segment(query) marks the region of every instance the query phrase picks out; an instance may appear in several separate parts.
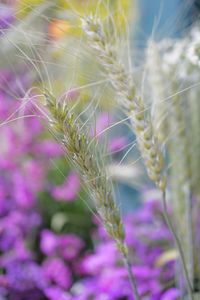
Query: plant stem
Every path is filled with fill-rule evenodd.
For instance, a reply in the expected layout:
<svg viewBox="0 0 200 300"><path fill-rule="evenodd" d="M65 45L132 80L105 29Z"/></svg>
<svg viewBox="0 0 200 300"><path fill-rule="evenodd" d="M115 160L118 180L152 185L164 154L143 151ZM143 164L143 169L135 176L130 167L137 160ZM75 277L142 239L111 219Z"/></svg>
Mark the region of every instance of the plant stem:
<svg viewBox="0 0 200 300"><path fill-rule="evenodd" d="M163 209L163 214L166 222L171 232L178 251L179 252L180 260L182 267L186 283L188 292L189 300L194 300L193 293L192 284L191 286L189 275L188 277L188 273L185 260L184 255L182 248L181 243L168 214L166 198L166 191L163 191L162 195Z"/></svg>
<svg viewBox="0 0 200 300"><path fill-rule="evenodd" d="M192 287L193 288L194 288L193 284L194 280L194 239L193 225L192 214L192 199L190 191L189 184L187 188L186 186L184 193L186 198L186 213L187 227L188 241L188 260L189 276Z"/></svg>
<svg viewBox="0 0 200 300"><path fill-rule="evenodd" d="M127 255L123 253L123 256L124 264L128 272L128 275L131 286L133 292L134 298L134 300L140 300L140 298L137 287L135 279L131 268L131 264L129 260L128 255Z"/></svg>

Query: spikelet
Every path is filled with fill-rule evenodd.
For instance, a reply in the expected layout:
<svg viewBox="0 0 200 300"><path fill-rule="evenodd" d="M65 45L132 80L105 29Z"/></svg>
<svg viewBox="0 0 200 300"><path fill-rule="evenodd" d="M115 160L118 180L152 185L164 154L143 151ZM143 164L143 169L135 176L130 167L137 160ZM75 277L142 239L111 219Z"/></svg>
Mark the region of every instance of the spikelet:
<svg viewBox="0 0 200 300"><path fill-rule="evenodd" d="M100 20L96 19L93 17L85 17L82 22L82 27L88 38L90 46L96 53L101 65L103 66L104 70L117 94L119 103L126 111L135 132L140 151L147 169L148 174L151 180L153 180L160 189L164 191L166 187L166 178L163 172L163 156L160 150L159 145L153 131L153 128L150 116L145 113L145 108L144 103L140 96L136 94L136 89L133 82L119 58L113 43L106 34Z"/></svg>
<svg viewBox="0 0 200 300"><path fill-rule="evenodd" d="M100 154L92 150L92 147L88 148L90 142L88 138L81 128L81 124L76 119L74 115L69 112L66 103L57 102L55 98L50 94L46 94L46 105L51 116L51 127L57 139L62 142L63 145L66 150L67 156L69 159L76 167L84 181L87 182L87 187L90 194L95 203L96 208L108 233L116 242L117 246L121 253L126 254L127 250L124 244L124 230L119 211L113 199L111 185L108 180L107 176L101 163L99 158Z"/></svg>

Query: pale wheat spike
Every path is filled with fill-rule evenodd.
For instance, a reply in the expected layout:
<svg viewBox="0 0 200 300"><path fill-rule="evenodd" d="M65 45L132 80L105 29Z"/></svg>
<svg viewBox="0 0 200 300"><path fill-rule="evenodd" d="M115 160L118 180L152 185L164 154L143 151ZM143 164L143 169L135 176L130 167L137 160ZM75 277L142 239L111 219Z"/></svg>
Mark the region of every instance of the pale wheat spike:
<svg viewBox="0 0 200 300"><path fill-rule="evenodd" d="M107 75L118 96L118 100L121 106L126 109L127 114L130 118L130 120L137 138L138 144L147 169L148 174L151 180L154 181L159 188L164 191L166 187L166 178L163 172L163 157L157 140L155 136L150 116L145 111L144 103L139 94L137 94L135 86L132 80L119 58L113 42L109 38L105 32L101 21L93 17L87 17L82 20L82 26L88 38L90 46L96 53L99 60L105 71L105 75Z"/></svg>

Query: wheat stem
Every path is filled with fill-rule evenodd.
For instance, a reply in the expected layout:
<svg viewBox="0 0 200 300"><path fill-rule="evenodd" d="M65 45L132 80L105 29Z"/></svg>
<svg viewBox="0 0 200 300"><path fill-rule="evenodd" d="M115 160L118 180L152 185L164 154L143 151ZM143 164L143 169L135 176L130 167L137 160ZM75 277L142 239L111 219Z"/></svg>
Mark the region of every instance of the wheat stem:
<svg viewBox="0 0 200 300"><path fill-rule="evenodd" d="M193 229L192 210L191 187L191 170L189 154L188 149L188 144L184 116L181 104L181 98L177 94L172 100L170 108L171 109L170 118L170 124L172 132L175 132L175 136L172 138L170 147L172 147L170 158L173 162L172 171L172 180L175 186L174 190L175 194L174 201L178 210L176 211L179 221L181 236L183 240L183 247L185 247L185 252L187 256L187 264L191 283L193 286L194 272L194 248ZM177 90L176 82L172 82L172 90L175 91ZM187 227L184 227L183 218L183 213L185 217L185 223ZM185 245L184 244L184 239L186 240Z"/></svg>
<svg viewBox="0 0 200 300"><path fill-rule="evenodd" d="M193 293L192 284L191 286L190 278L189 278L186 264L183 251L182 248L181 243L171 220L168 214L167 204L166 197L166 193L164 190L162 194L163 212L164 218L168 226L174 239L178 252L179 252L180 260L186 283L188 292L189 300L194 300Z"/></svg>
<svg viewBox="0 0 200 300"><path fill-rule="evenodd" d="M131 284L131 287L133 292L134 298L135 300L139 300L140 298L140 297L138 293L137 287L134 276L133 275L132 269L131 268L131 264L127 255L125 254L123 255L124 265L125 265L128 272L129 280Z"/></svg>

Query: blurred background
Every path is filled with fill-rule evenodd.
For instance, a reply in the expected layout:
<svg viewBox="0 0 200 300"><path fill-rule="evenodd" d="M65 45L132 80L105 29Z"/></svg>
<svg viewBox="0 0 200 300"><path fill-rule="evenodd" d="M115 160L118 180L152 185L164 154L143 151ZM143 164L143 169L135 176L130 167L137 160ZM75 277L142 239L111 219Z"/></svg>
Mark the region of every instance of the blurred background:
<svg viewBox="0 0 200 300"><path fill-rule="evenodd" d="M68 162L62 148L53 138L44 118L45 111L41 108L43 90L48 89L57 97L64 98L70 107L75 107L76 112L87 125L87 134L104 145L104 152L107 169L112 180L117 200L124 218L132 260L137 266L135 270L139 284L145 299L177 299L179 293L174 284L174 264L176 253L173 248L171 236L163 220L158 200L160 196L148 179L140 162L139 154L133 142L135 138L126 124L120 122L125 116L118 108L114 107L114 93L98 70L96 59L89 50L80 27L80 15L95 13L98 1L67 1L18 0L0 2L0 170L0 300L93 300L114 300L131 299L130 290L122 263L113 243L106 235L79 175ZM137 2L130 0L115 0L99 3L98 12L103 20L110 13L116 25L122 57L128 65L128 60L125 47L129 46L129 37L134 50L130 54L134 61L136 71L140 80L143 72L142 57L149 36L153 36L157 41L167 36L174 37L181 36L197 19L200 5L199 1L161 0L141 0Z"/></svg>

